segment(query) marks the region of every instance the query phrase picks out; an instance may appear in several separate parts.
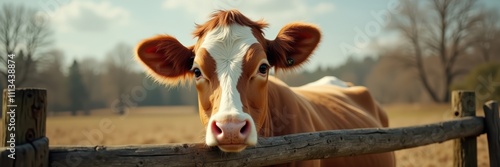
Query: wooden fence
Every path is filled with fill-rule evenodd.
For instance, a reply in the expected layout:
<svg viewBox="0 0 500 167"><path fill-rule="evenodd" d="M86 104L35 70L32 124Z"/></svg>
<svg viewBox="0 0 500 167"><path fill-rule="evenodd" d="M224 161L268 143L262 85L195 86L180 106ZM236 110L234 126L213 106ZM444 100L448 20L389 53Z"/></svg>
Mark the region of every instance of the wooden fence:
<svg viewBox="0 0 500 167"><path fill-rule="evenodd" d="M500 166L500 125L497 102L489 102L484 105L485 118L475 116L475 101L474 92L464 91L454 91L452 95L452 112L458 118L451 120L432 124L399 128L383 128L339 130L297 134L259 139L259 144L254 147L250 147L239 153L223 153L215 147L207 147L203 144L180 144L125 146L64 146L48 147L49 140L45 136L46 106L46 91L39 89L16 89L14 101L9 101L8 91L4 91L3 110L3 133L0 163L2 167L19 166L53 166L57 167L90 166L263 166L302 160L316 159L384 152L416 147L450 140L454 140L454 166L466 167L477 166L477 155L476 136L486 133L488 141L490 160L490 166L495 167ZM15 131L9 129L14 121Z"/></svg>

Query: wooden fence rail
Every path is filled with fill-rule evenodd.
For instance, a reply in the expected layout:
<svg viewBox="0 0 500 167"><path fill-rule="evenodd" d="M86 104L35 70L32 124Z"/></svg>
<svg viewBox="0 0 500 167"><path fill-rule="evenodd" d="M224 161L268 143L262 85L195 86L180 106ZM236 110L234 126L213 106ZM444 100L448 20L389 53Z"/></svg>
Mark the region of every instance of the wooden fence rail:
<svg viewBox="0 0 500 167"><path fill-rule="evenodd" d="M51 147L50 152L50 162L56 166L71 166L77 164L83 166L159 166L163 165L174 166L264 166L300 160L304 160L384 152L426 145L464 137L482 135L484 122L483 118L468 117L450 121L427 125L401 128L367 129L339 130L289 135L260 139L258 146L249 148L239 153L224 153L214 148L208 148L201 144L139 146L109 147L98 146L92 147Z"/></svg>
<svg viewBox="0 0 500 167"><path fill-rule="evenodd" d="M499 111L499 107L498 103L493 101L488 101L483 107L483 109L485 113L486 130L488 143L488 147L490 159L490 166L493 167L499 167L500 165L500 126Z"/></svg>
<svg viewBox="0 0 500 167"><path fill-rule="evenodd" d="M263 166L295 161L385 152L415 147L457 139L456 152L460 157L455 159L455 166L474 166L478 164L472 157L477 156L475 148L469 147L467 143L475 143L476 137L486 132L488 136L490 155L490 164L497 167L500 159L498 150L500 145L498 106L497 102L490 102L484 107L486 117L477 117L466 112L470 109L472 92L460 92L453 94L454 98L452 108L458 118L451 120L432 124L398 128L382 128L338 130L307 133L265 138L260 138L257 146L248 148L241 153L223 153L215 147L207 147L203 144L180 144L158 145L123 146L108 147L104 146L60 146L48 148L48 139L43 136L32 137L15 146L16 160L6 157L11 151L5 141L9 137L3 137L4 148L0 148L0 166L53 166L57 167L90 166L226 166ZM29 125L38 125L40 121L32 118L38 118L33 113L45 112L45 107L29 102L36 99L26 96L24 100L30 103L31 110L22 110L18 112L31 112L31 117L17 117L17 119L29 119L38 121ZM36 131L45 131L45 123L43 127L34 129ZM22 131L15 131L20 135L28 132ZM4 123L9 120L8 116L4 116ZM28 90L18 90L20 94ZM7 130L3 128L2 133L6 134ZM45 121L45 114L41 118ZM7 112L5 107L3 113ZM43 134L38 132L32 134Z"/></svg>

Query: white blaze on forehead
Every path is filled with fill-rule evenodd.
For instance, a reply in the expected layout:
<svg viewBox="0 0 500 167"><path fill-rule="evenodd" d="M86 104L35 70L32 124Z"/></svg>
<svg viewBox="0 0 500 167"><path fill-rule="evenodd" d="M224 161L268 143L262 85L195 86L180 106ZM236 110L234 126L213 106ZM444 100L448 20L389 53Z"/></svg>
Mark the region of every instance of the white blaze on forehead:
<svg viewBox="0 0 500 167"><path fill-rule="evenodd" d="M258 42L254 36L250 27L242 26L237 24L233 24L228 26L219 26L207 33L200 47L205 48L210 55L215 60L216 66L216 72L220 83L221 93L219 109L215 114L210 117L209 124L210 125L215 122L236 121L248 121L250 125L250 131L245 142L248 145L255 145L257 142L257 134L254 121L249 114L243 112L243 106L241 101L240 94L237 89L238 80L242 74L244 57L251 45ZM214 146L219 144L210 126L206 130L206 144L209 146Z"/></svg>
<svg viewBox="0 0 500 167"><path fill-rule="evenodd" d="M215 61L216 63L216 72L219 80L222 93L220 103L219 112L233 112L242 113L242 103L240 99L240 95L236 87L238 80L242 73L242 63L245 55L251 45L258 42L254 36L250 27L244 26L237 24L232 24L228 26L219 26L207 33L201 46L201 48L205 48Z"/></svg>

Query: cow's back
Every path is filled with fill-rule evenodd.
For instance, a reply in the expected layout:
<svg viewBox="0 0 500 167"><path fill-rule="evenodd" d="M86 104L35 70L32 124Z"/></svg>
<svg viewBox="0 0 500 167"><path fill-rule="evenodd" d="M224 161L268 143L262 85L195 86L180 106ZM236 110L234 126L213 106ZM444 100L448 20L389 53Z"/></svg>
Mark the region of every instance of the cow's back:
<svg viewBox="0 0 500 167"><path fill-rule="evenodd" d="M302 96L315 107L318 109L314 112L324 116L332 114L336 118L335 121L341 121L344 123L334 129L339 129L363 128L372 127L389 127L388 119L386 114L372 97L366 87L361 86L341 87L333 85L317 85L313 86L304 86L291 89L296 93Z"/></svg>
<svg viewBox="0 0 500 167"><path fill-rule="evenodd" d="M296 116L296 123L291 125L287 133L298 133L318 131L343 129L388 127L388 119L385 113L374 100L366 88L359 86L343 86L327 84L310 84L300 87L295 87L290 89L297 95L297 103L300 107L296 110L289 110L289 112L293 112ZM390 152L391 153L373 154L356 156L298 162L282 166L334 166L338 167L347 166L357 166L386 167L395 166L394 154Z"/></svg>

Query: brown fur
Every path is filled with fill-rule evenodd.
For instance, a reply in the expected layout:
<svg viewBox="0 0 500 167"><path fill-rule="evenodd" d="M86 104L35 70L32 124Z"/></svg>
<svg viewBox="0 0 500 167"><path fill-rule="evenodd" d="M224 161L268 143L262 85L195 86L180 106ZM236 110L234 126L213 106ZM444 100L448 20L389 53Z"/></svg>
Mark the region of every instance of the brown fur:
<svg viewBox="0 0 500 167"><path fill-rule="evenodd" d="M219 11L213 14L212 15L210 20L201 25L197 25L193 35L202 41L204 34L209 31L212 30L218 26L226 26L232 24L238 24L252 28L253 34L266 51L267 57L270 63L277 69L288 70L295 68L300 67L303 63L307 62L307 58L317 46L320 40L320 32L317 26L311 24L296 22L298 23L291 23L282 28L278 34L280 34L273 40L268 40L264 38L264 34L262 30L269 25L262 20L256 21L256 22L249 19L238 11L236 10L229 10L227 11ZM287 65L287 57L293 58L295 63L291 66ZM194 48L197 49L200 43ZM298 48L304 48L302 49L296 49Z"/></svg>
<svg viewBox="0 0 500 167"><path fill-rule="evenodd" d="M163 83L174 85L178 84L180 82L181 84L185 82L193 76L192 73L189 73L190 67L194 58L193 47L185 47L175 38L171 36L165 35L159 35L154 37L146 39L141 42L136 49L136 58L145 65L148 69L150 75L157 80Z"/></svg>
<svg viewBox="0 0 500 167"><path fill-rule="evenodd" d="M262 136L266 136L267 131L271 131L271 136L276 136L299 133L328 130L363 128L384 127L388 126L387 114L377 105L365 87L356 86L347 88L343 88L331 85L317 86L308 86L291 88L281 81L270 76L268 84L269 111L267 115L268 119L260 132ZM342 167L359 166L386 167L395 166L395 160L393 152L387 153L356 156L298 162L277 166L329 166Z"/></svg>

